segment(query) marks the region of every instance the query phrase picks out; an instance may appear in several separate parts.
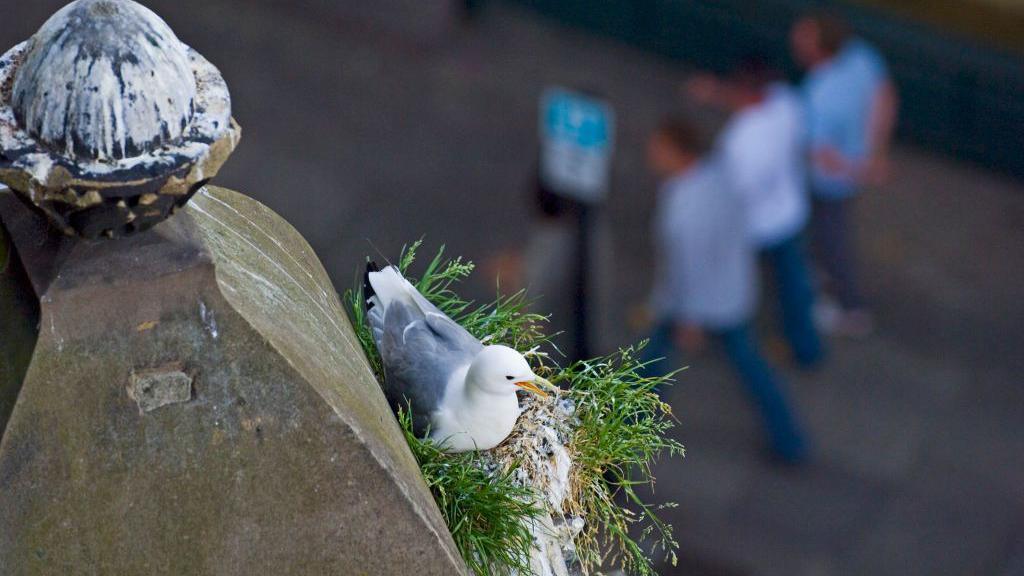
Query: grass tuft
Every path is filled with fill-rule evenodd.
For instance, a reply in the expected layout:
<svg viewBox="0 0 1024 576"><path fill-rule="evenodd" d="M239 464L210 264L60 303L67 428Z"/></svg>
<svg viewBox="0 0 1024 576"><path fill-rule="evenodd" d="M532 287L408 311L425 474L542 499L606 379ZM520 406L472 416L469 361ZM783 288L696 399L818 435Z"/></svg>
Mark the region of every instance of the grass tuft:
<svg viewBox="0 0 1024 576"><path fill-rule="evenodd" d="M577 553L584 566L619 565L629 574L653 574L649 553L642 545L647 544L653 553L661 552L674 566L677 544L672 537L672 527L659 518L654 508L642 500L636 490L640 485L655 487L651 466L660 455L683 456L683 446L666 435L674 424L669 406L660 400L656 390L665 383L665 377L643 378L639 374L643 365L638 359L639 347L631 347L602 358L574 363L559 373L553 381L566 388L575 405L578 424L570 441L574 464L570 477L571 492L567 512L583 517L586 521L584 530L577 538ZM674 507L672 503L659 505L658 509Z"/></svg>
<svg viewBox="0 0 1024 576"><path fill-rule="evenodd" d="M428 485L444 517L456 545L472 572L479 575L492 574L529 574L529 554L533 539L527 522L541 514L532 491L513 481L514 470L504 470L496 474L479 465L479 454L471 452L452 454L446 453L433 440L417 438L413 433L411 413L402 410L398 416L407 440Z"/></svg>
<svg viewBox="0 0 1024 576"><path fill-rule="evenodd" d="M453 287L472 273L474 265L459 258L447 259L442 246L417 279L408 273L422 244L419 240L403 250L397 266L432 303L486 343L501 343L525 352L535 368L565 390L561 395L575 405L573 425L567 447L573 462L569 480L569 493L563 505L565 515L583 517L585 527L573 539L582 573L619 565L629 574L653 575L652 552L662 554L674 564L677 545L672 536L672 527L658 517L657 511L675 504L650 505L642 500L636 488L654 485L651 466L660 455L682 456L683 446L667 436L674 423L669 406L661 401L655 391L672 377L645 378L640 375L643 365L638 358L639 347L627 348L609 356L575 363L561 369L541 350L549 341L543 329L547 317L527 311L529 302L523 290L509 296L498 294L493 302L481 306L461 298ZM518 461L511 459L495 471L492 458L477 452L447 454L433 441L413 435L410 415L405 410L398 416L406 438L464 559L475 574L530 574L529 557L533 541L529 526L540 515L552 512L544 498L515 478ZM343 297L358 337L377 378L384 379L383 367L366 321L361 281Z"/></svg>

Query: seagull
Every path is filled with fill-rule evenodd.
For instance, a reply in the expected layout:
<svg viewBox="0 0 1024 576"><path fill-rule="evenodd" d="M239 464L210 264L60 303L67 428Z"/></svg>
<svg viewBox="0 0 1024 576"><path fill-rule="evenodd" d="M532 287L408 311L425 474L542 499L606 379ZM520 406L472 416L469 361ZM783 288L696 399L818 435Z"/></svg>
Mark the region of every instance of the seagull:
<svg viewBox="0 0 1024 576"><path fill-rule="evenodd" d="M374 262L368 262L364 285L368 322L383 364L385 374L384 391L394 410L410 407L413 418L414 433L421 437L428 435L450 453L493 449L510 434L520 414L520 407L516 391L521 389L546 397L541 385L553 389L554 385L534 373L523 355L510 347L499 345L485 345L432 304L393 265L380 270Z"/></svg>

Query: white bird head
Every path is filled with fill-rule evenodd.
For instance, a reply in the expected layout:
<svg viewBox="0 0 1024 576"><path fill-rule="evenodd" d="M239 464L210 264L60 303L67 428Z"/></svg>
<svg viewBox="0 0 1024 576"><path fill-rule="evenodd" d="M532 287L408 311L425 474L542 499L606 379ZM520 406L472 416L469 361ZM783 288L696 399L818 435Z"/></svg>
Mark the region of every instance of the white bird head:
<svg viewBox="0 0 1024 576"><path fill-rule="evenodd" d="M524 356L514 349L500 345L489 345L477 354L469 368L466 378L467 386L472 386L480 391L500 395L513 393L518 387L542 396L547 396L540 386L554 388L553 384L533 372Z"/></svg>

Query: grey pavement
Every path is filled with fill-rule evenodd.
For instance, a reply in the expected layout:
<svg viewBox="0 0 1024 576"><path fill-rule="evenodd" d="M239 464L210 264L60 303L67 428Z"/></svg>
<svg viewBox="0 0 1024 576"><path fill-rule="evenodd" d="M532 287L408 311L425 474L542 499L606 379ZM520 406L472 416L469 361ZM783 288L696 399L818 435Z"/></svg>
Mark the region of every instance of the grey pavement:
<svg viewBox="0 0 1024 576"><path fill-rule="evenodd" d="M1024 221L1024 184L950 159L899 148L893 182L864 195L858 207L867 291L879 318L878 334L863 342L833 341L827 366L810 374L782 368L815 440L816 460L804 469L781 469L767 462L754 416L733 378L714 355L692 359L671 395L688 458L660 464L656 496L680 502L671 515L682 550L682 563L663 573L698 575L1019 575L1024 573ZM216 182L262 200L294 224L312 244L340 290L350 285L365 254L395 254L403 243L426 235L428 245L447 244L451 253L480 261L499 250L521 248L530 223L526 190L535 152L536 101L541 89L552 82L594 87L615 103L620 127L612 196L606 210L612 247L606 255L613 302L602 341L617 346L642 336L627 321L630 307L643 301L649 283L648 225L655 182L643 171L643 137L663 113L683 108L676 90L689 71L680 64L501 5L491 6L472 28L453 25L430 41L303 7L307 3L155 0L150 3L184 39L221 68L231 87L244 140ZM28 36L60 2L2 0L4 47ZM494 278L478 278L465 289L478 299L493 294Z"/></svg>

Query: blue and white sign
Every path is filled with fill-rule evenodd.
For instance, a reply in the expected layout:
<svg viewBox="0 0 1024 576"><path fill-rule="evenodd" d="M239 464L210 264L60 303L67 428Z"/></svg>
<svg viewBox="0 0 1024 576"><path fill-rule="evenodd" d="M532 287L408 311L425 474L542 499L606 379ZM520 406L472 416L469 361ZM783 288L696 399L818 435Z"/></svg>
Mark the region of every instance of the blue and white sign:
<svg viewBox="0 0 1024 576"><path fill-rule="evenodd" d="M554 191L584 202L593 203L603 200L609 188L610 170L614 139L614 113L610 105L596 98L562 88L550 88L543 93L540 103L541 175L546 185Z"/></svg>

